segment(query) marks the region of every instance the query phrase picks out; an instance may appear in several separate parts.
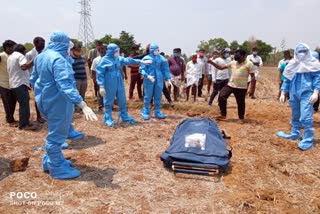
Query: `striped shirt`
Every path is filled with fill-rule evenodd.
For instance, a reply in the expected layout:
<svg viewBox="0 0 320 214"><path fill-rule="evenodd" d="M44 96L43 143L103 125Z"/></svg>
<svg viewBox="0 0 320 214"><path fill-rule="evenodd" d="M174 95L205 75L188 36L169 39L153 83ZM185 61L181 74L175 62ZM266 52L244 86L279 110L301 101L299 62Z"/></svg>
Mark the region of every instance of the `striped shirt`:
<svg viewBox="0 0 320 214"><path fill-rule="evenodd" d="M74 61L72 64L73 69L75 73L74 76L76 80L86 80L87 78L86 69L85 62L86 64L85 58L81 56L82 57L77 58L71 57L75 60Z"/></svg>
<svg viewBox="0 0 320 214"><path fill-rule="evenodd" d="M231 77L230 77L228 85L233 88L246 89L247 89L248 80L248 76L252 73L253 74L255 73L253 67L254 66L253 63L247 60L244 62L240 64L236 61L234 60L227 64L228 67L231 71Z"/></svg>

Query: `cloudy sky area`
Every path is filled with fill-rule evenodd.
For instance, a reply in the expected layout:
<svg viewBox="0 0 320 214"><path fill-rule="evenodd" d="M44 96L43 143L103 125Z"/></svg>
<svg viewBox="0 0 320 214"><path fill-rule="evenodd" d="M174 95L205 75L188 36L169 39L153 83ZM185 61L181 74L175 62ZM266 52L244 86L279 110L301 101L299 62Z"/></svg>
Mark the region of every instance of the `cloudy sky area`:
<svg viewBox="0 0 320 214"><path fill-rule="evenodd" d="M293 48L298 42L302 41L308 44L313 48L320 46L320 27L318 27L318 11L320 7L320 0L232 0L228 1L208 0L162 0L158 1L142 0L91 0L92 15L91 20L96 38L100 38L107 34L111 34L117 38L122 29L135 35L136 41L144 45L150 42L158 43L162 52L170 53L174 47L180 47L189 55L197 50L197 46L201 40L206 40L217 37L222 37L229 42L236 40L241 43L252 36L262 40L276 47L280 47L281 40L285 37L287 48ZM72 38L77 38L78 34L80 18L80 5L78 0L1 0L1 28L0 39L1 43L7 39L12 39L20 43L31 42L35 36L41 36L48 40L50 33L56 30L62 30L68 33Z"/></svg>

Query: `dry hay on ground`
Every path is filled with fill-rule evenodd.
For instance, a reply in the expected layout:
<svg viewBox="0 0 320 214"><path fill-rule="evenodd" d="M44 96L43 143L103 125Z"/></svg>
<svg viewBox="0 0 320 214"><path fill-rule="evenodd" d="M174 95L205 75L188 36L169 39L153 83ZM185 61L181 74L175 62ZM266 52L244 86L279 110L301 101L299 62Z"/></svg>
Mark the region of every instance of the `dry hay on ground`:
<svg viewBox="0 0 320 214"><path fill-rule="evenodd" d="M231 137L228 143L233 149L233 157L229 171L221 177L207 177L184 175L174 175L163 168L159 156L166 148L177 124L187 116L206 117L211 118L218 113L217 102L209 108L204 100L199 98L197 103L180 101L173 109L164 104L164 111L169 117L161 121L153 118L149 121L142 121L139 116L142 104L138 102L129 102L129 111L139 122L135 126L120 125L115 128L106 128L99 122L86 122L81 114L75 117L74 124L77 129L85 132L87 137L78 141L70 142L72 148L65 151L65 156L72 159L82 174L78 179L66 181L52 180L48 174L42 172L40 167L43 151L34 151L33 147L43 145L46 134L46 127L36 133L20 131L6 125L2 119L0 137L0 213L320 213L320 201L319 130L320 118L319 114L315 114L315 148L309 151L302 152L297 149L297 142L278 139L274 134L279 130L290 131L290 110L287 104L281 105L275 99L278 88L276 80L277 72L275 68L262 68L262 77L257 84L257 100L247 99L247 123L241 124L237 123L236 105L233 96L228 100L228 121L217 122L220 128L226 130ZM57 205L38 206L32 205L11 205L11 203L25 200L10 199L10 192L36 192L38 198L24 201L55 201ZM23 150L30 155L29 165L26 171L15 173L9 171L9 159ZM3 108L1 107L0 117L4 118ZM92 100L89 105L96 105ZM102 122L102 114L98 119Z"/></svg>

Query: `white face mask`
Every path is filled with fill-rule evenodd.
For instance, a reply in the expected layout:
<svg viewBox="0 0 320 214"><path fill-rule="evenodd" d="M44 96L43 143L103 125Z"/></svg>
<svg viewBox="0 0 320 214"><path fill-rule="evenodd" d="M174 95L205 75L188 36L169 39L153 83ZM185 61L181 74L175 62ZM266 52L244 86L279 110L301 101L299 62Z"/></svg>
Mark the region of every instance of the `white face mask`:
<svg viewBox="0 0 320 214"><path fill-rule="evenodd" d="M154 50L153 54L156 56L159 55L159 50Z"/></svg>
<svg viewBox="0 0 320 214"><path fill-rule="evenodd" d="M119 57L120 56L120 52L118 50L114 55L114 57L115 59Z"/></svg>
<svg viewBox="0 0 320 214"><path fill-rule="evenodd" d="M297 53L297 55L296 55L298 60L300 61L304 59L306 57L306 53Z"/></svg>
<svg viewBox="0 0 320 214"><path fill-rule="evenodd" d="M253 52L253 55L257 55L257 52Z"/></svg>

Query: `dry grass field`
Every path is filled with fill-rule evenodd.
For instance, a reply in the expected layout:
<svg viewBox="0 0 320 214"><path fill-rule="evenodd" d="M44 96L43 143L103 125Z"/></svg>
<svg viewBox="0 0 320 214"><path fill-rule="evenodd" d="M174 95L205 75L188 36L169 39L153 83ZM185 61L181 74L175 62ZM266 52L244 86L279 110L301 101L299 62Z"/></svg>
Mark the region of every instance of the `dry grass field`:
<svg viewBox="0 0 320 214"><path fill-rule="evenodd" d="M81 171L81 175L78 179L62 181L53 179L41 170L41 161L44 151L33 150L33 148L43 146L47 130L45 124L39 132L25 132L9 126L4 122L3 106L0 107L0 213L153 213L157 214L168 213L297 213L320 213L320 113L315 113L315 147L311 150L303 152L297 149L297 142L278 139L275 134L279 130L290 131L290 109L288 104L280 104L276 99L278 89L276 68L266 67L261 70L261 78L257 84L257 100L247 99L246 124L239 124L237 120L237 111L234 96L228 99L228 120L217 122L220 128L226 131L232 138L227 143L234 149L229 171L220 176L210 177L175 174L164 169L159 158L162 152L167 148L176 126L186 117L207 117L212 118L219 113L216 99L212 107L208 107L204 99L199 97L197 103L180 101L170 108L164 100L163 111L169 117L161 121L154 118L148 121L142 121L140 114L142 103L133 100L128 103L129 113L138 120L137 125L117 124L115 128L107 128L102 123L102 115L98 114L99 122L87 122L82 115L76 114L74 120L75 128L86 133L85 139L70 142L71 148L64 151L65 156L75 162L75 167ZM23 155L31 156L27 171L12 173L9 167L10 159ZM36 198L22 199L9 197L12 192L36 192ZM90 91L87 93L89 104L96 107L90 86ZM32 119L35 119L35 113L32 105ZM113 119L117 118L116 111Z"/></svg>

